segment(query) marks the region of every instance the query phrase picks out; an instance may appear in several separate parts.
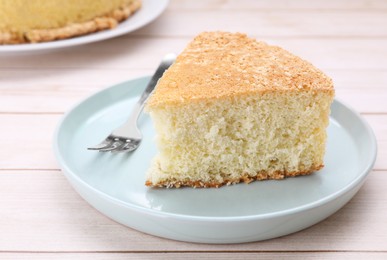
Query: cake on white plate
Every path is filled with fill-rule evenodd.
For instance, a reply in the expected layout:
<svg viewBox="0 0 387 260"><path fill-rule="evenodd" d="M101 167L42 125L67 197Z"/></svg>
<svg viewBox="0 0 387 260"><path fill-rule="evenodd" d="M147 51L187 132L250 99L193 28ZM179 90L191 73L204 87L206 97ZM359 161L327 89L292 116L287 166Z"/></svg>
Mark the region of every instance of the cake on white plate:
<svg viewBox="0 0 387 260"><path fill-rule="evenodd" d="M176 61L164 74L146 105L146 110L150 115L157 134L156 139L158 154L153 160L146 177L146 185L154 187L216 187L243 182L249 183L254 180L276 179L309 174L322 168L326 145L327 134L326 129L329 123L330 106L334 97L333 81L321 71L308 62L279 47L260 42L240 33L214 32L204 32L197 36L178 57Z"/></svg>
<svg viewBox="0 0 387 260"><path fill-rule="evenodd" d="M124 21L141 7L141 0L68 0L64 1L60 0L0 0L0 44L10 44L33 43L44 42L64 39L87 34L116 27L118 23Z"/></svg>

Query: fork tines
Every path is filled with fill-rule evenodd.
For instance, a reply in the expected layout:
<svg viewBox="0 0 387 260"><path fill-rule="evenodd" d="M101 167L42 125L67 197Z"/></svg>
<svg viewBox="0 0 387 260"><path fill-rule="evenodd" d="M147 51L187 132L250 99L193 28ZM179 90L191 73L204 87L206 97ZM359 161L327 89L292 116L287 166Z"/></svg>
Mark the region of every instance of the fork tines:
<svg viewBox="0 0 387 260"><path fill-rule="evenodd" d="M101 152L110 152L108 151L117 152L129 152L134 150L138 147L141 140L135 139L130 139L114 136L108 136L103 142L98 145L93 147L89 147L88 150L97 150Z"/></svg>

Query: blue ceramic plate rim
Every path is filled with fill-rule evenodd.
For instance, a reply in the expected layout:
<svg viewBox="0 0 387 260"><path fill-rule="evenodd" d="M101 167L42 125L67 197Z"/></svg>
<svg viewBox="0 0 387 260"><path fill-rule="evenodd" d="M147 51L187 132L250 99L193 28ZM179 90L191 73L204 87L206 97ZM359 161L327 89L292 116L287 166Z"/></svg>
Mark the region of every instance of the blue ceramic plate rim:
<svg viewBox="0 0 387 260"><path fill-rule="evenodd" d="M143 80L148 81L150 76L137 78L117 84L102 90L92 95L81 101L70 110L64 114L57 127L54 134L53 149L58 162L63 172L70 182L75 181L83 187L94 193L95 195L103 198L109 202L140 213L149 214L161 217L170 217L182 220L224 222L259 220L275 218L298 213L322 206L340 197L361 185L371 170L376 160L377 152L377 144L375 136L369 124L354 110L347 105L344 105L342 101L335 99L332 106L339 106L346 109L362 126L368 139L370 149L363 169L359 169L360 174L344 187L340 190L313 202L300 206L280 211L254 215L240 216L227 216L223 217L215 216L195 216L165 212L143 207L126 202L113 197L97 189L80 178L66 163L61 153L59 146L59 138L61 129L66 122L83 104L104 95L113 89L122 87L124 85L128 86L136 81Z"/></svg>

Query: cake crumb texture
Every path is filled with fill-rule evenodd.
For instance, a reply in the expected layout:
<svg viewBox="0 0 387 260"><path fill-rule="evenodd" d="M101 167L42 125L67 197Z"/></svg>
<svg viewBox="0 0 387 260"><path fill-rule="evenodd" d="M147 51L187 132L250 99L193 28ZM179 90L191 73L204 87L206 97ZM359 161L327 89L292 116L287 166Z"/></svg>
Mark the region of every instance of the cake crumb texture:
<svg viewBox="0 0 387 260"><path fill-rule="evenodd" d="M146 185L154 187L215 187L242 182L248 183L254 180L276 179L309 174L322 168L327 138L326 129L329 123L330 106L334 96L332 81L320 71L307 62L278 47L273 47L238 34L216 32L201 34L186 48L160 80L153 95L146 108L152 119L157 134L156 142L159 153L154 159L146 177Z"/></svg>

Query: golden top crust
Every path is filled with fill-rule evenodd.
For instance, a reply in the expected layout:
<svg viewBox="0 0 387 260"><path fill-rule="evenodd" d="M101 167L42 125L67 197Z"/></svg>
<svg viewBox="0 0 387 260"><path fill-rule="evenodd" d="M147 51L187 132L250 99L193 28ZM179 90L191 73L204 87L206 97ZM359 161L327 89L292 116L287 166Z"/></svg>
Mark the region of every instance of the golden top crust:
<svg viewBox="0 0 387 260"><path fill-rule="evenodd" d="M180 105L197 101L225 98L237 95L245 95L256 93L309 90L325 91L333 95L334 91L332 80L308 62L277 46L272 46L248 37L244 34L238 33L216 32L204 32L197 36L178 57L174 64L167 70L159 81L155 91L147 103L147 109L162 107L166 105Z"/></svg>

